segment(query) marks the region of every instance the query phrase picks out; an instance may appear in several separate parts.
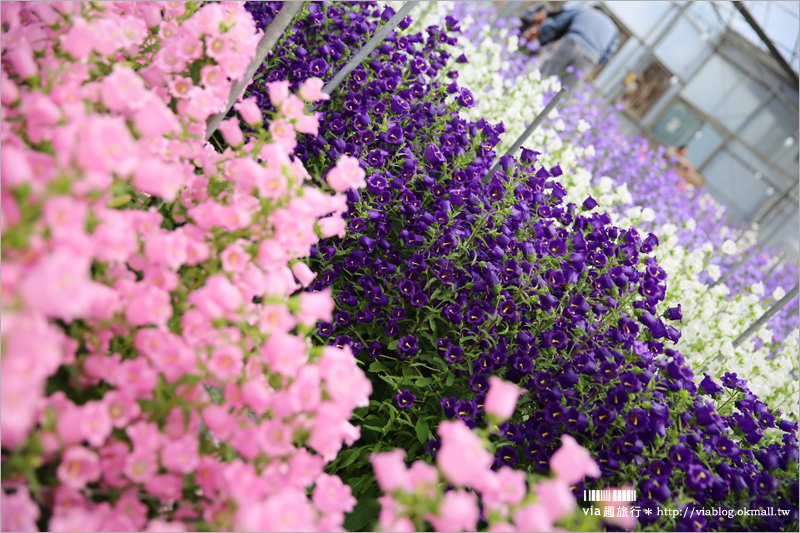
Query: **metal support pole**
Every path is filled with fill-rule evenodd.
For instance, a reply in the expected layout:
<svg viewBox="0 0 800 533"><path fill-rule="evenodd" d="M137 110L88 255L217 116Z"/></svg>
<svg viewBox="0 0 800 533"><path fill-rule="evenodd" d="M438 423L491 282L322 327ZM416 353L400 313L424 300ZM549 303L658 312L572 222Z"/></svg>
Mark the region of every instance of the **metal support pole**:
<svg viewBox="0 0 800 533"><path fill-rule="evenodd" d="M777 260L766 274L765 279L769 279L776 270L781 266L782 266L784 257L785 257L785 252L780 252Z"/></svg>
<svg viewBox="0 0 800 533"><path fill-rule="evenodd" d="M753 257L759 253L772 239L774 237L783 230L783 224L781 224L765 239L764 239L747 254L741 261L737 263L722 277L715 282L712 283L709 288L712 288L720 284L727 283L733 276L739 270Z"/></svg>
<svg viewBox="0 0 800 533"><path fill-rule="evenodd" d="M798 295L800 285L796 284L781 300L776 303L769 309L752 325L743 333L732 342L734 348L738 347L763 326L766 322L776 314L784 307L795 297Z"/></svg>
<svg viewBox="0 0 800 533"><path fill-rule="evenodd" d="M233 85L229 94L229 100L224 111L211 116L208 120L205 141L209 140L231 108L251 80L259 66L263 63L269 53L283 34L293 19L295 14L299 11L303 3L302 1L285 1L279 12L267 28L257 46L255 56L249 65L242 79Z"/></svg>
<svg viewBox="0 0 800 533"><path fill-rule="evenodd" d="M531 124L522 134L512 146L506 152L503 157L513 155L524 143L562 99L568 91L568 87L563 87L553 97L548 103L539 115L536 116ZM487 183L499 164L499 160L494 164L486 175L482 180L483 183Z"/></svg>
<svg viewBox="0 0 800 533"><path fill-rule="evenodd" d="M419 0L406 1L390 20L386 22L355 56L324 86L323 91L330 95L354 69L363 62L366 58L388 35L408 14L419 2Z"/></svg>
<svg viewBox="0 0 800 533"><path fill-rule="evenodd" d="M798 311L798 307L800 306L800 302L798 302L788 310L787 315L789 316L796 315Z"/></svg>

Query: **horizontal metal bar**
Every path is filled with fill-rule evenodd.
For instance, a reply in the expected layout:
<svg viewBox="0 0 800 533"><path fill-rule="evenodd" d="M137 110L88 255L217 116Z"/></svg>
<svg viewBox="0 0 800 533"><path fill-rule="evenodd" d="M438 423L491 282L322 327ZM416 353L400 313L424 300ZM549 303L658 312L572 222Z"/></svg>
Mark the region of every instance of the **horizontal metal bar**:
<svg viewBox="0 0 800 533"><path fill-rule="evenodd" d="M353 58L351 58L343 68L324 86L323 91L328 94L332 93L356 67L362 63L367 57L409 13L419 2L419 0L412 0L405 3L376 33Z"/></svg>
<svg viewBox="0 0 800 533"><path fill-rule="evenodd" d="M769 242L783 230L784 224L779 224L777 227L768 237L764 239L756 246L739 262L732 266L730 270L723 276L709 286L710 289L721 284L727 283L733 276L737 272L753 257L759 253Z"/></svg>
<svg viewBox="0 0 800 533"><path fill-rule="evenodd" d="M516 152L539 126L566 94L570 90L566 87L562 87L552 98L541 112L536 116L531 124L521 135L517 140L507 151L503 157L516 154ZM486 184L491 178L499 164L499 158L481 181Z"/></svg>
<svg viewBox="0 0 800 533"><path fill-rule="evenodd" d="M757 331L771 318L776 314L794 298L798 295L800 284L796 284L781 300L774 304L771 308L764 312L760 318L743 333L733 341L734 348L738 347Z"/></svg>

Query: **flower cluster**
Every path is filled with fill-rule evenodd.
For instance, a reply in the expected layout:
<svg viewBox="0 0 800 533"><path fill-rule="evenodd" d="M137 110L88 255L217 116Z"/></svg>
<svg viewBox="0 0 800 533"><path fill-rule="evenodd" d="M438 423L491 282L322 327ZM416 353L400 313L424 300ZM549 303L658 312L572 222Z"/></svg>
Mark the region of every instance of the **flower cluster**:
<svg viewBox="0 0 800 533"><path fill-rule="evenodd" d="M209 116L224 110L233 84L242 77L261 35L241 3L58 3L3 4L2 15L2 261L2 530L166 530L336 530L355 503L348 486L322 470L344 445L356 442L360 430L349 422L354 408L366 406L372 388L347 348L312 348L305 337L318 320L330 320L334 306L329 293L293 295L314 276L302 261L320 236L339 226L347 207L344 195L328 195L305 183L310 178L301 162L291 157L298 133L315 133L318 119L303 112L307 102L323 99L320 80L312 79L299 86L300 99L280 83L267 85L275 108L266 115L272 127L264 129L262 112L251 98L237 103L238 116L219 127L228 147L222 154L203 141ZM330 171L354 177L345 159Z"/></svg>
<svg viewBox="0 0 800 533"><path fill-rule="evenodd" d="M604 175L592 189L617 224L651 228L663 243L655 255L671 280L663 308L682 305L684 313L683 335L679 346L700 375L704 369L719 379L727 372L736 372L762 400L798 419L800 407L795 399L798 389L796 375L798 368L791 341L797 334L798 321L791 304L760 330L753 344L747 343L735 353L729 344L771 305L797 278L797 266L791 263L776 264L766 252L751 260L723 285L711 288L710 284L744 258L755 244L756 234L728 221L723 208L706 193L686 188L678 176L666 167L663 148L651 151L644 139L627 139L619 133L615 122L604 106L579 94L561 110L568 123L564 135L577 137L577 141L598 148L595 155L584 154L579 162L595 174ZM630 189L629 205L617 203L607 195L615 183L621 183ZM573 126L581 116L592 120L593 127L581 131ZM568 188L579 192L588 182L580 183L576 176ZM678 201L664 203L657 200L666 196L678 197ZM631 151L639 156L630 157Z"/></svg>
<svg viewBox="0 0 800 533"><path fill-rule="evenodd" d="M598 465L576 441L567 435L562 436L564 445L556 451L550 464L554 477L546 480L506 466L495 471L490 468L493 462L488 430L477 433L470 430L462 420L442 422L439 428L441 442L435 467L419 460L409 467L405 463L405 452L401 450L376 454L371 460L378 485L386 494L378 499L381 506L378 524L381 531L423 531L432 529L436 531L479 531L485 523L489 531L552 531L558 522L572 528L597 529L598 521L595 514L577 512L577 504L569 486L585 477L600 476ZM518 394L516 386L494 378L492 389L496 392L487 397L487 409L500 415L500 411L514 410ZM630 530L636 526L636 518L627 514L621 521L615 517L605 519L607 523Z"/></svg>
<svg viewBox="0 0 800 533"><path fill-rule="evenodd" d="M630 139L621 134L613 112L614 107L581 91L570 95L524 145L545 151L540 160L549 165L557 161L564 172L560 180L567 189L566 202L580 203L588 194L597 199L598 206L609 213L614 224L624 228L634 226L654 232L663 244L655 254L671 281L660 311L683 304L685 319L680 347L692 364L721 379L726 371L736 372L763 400L798 420L800 407L795 399L798 391L797 366L793 349L798 327L796 303L791 303L762 329L754 341L734 351L729 344L757 318L782 292L797 281L797 266L791 263L776 264L768 251L751 260L724 286L710 290L709 285L744 257L755 244L755 234L726 220L724 209L707 194L688 188L667 165L663 148L651 150L646 139ZM510 30L499 23L493 27L480 21L490 21L494 5L457 3L451 11L465 29L458 46L467 50L475 75L458 78L479 95L477 108L486 120L502 121L507 131L521 132L531 120L514 107L520 99L495 93L489 99L481 98L480 87L513 85L514 90L535 94L538 86L535 60L516 52L516 20L510 20ZM765 286L756 300L746 293L763 278ZM663 197L674 197L677 201L662 203ZM720 362L709 367L709 362L719 358ZM504 63L492 59L502 55Z"/></svg>

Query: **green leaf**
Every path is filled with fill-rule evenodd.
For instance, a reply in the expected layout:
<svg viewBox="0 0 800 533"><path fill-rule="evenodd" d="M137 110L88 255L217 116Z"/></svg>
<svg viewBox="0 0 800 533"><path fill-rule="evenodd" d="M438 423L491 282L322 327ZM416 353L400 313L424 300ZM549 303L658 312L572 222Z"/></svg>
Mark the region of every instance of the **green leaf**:
<svg viewBox="0 0 800 533"><path fill-rule="evenodd" d="M345 519L344 528L348 531L359 531L366 528L370 532L372 529L367 527L376 521L380 510L380 506L375 498L360 498L352 513L347 514ZM363 480L359 478L356 489L362 489L363 485Z"/></svg>
<svg viewBox="0 0 800 533"><path fill-rule="evenodd" d="M109 202L107 206L110 208L114 208L123 206L129 203L132 198L130 194L123 194L125 195L116 196L112 198Z"/></svg>
<svg viewBox="0 0 800 533"><path fill-rule="evenodd" d="M388 347L389 350L394 350L398 347L400 342L399 339L391 342Z"/></svg>
<svg viewBox="0 0 800 533"><path fill-rule="evenodd" d="M454 382L455 376L453 373L449 373L447 378L446 381L446 386L452 386Z"/></svg>
<svg viewBox="0 0 800 533"><path fill-rule="evenodd" d="M418 450L420 450L422 446L421 446L419 442L415 442L411 447L409 450L408 454L408 458L409 460L413 460L417 455ZM427 444L426 442L425 445Z"/></svg>
<svg viewBox="0 0 800 533"><path fill-rule="evenodd" d="M357 478L357 482L353 486L353 495L357 496L367 491L374 485L375 481L374 474L373 476L371 473Z"/></svg>
<svg viewBox="0 0 800 533"><path fill-rule="evenodd" d="M377 362L372 362L369 367L369 371L375 373L382 372L380 371L385 371L386 369L382 363L375 361Z"/></svg>
<svg viewBox="0 0 800 533"><path fill-rule="evenodd" d="M382 375L378 375L378 377L390 385L393 389L397 387L397 384L390 378L386 376Z"/></svg>
<svg viewBox="0 0 800 533"><path fill-rule="evenodd" d="M370 400L369 403L369 407L378 409L379 410L383 408L384 403L376 400Z"/></svg>
<svg viewBox="0 0 800 533"><path fill-rule="evenodd" d="M415 385L416 381L414 376L407 376L402 379L401 384L402 385L408 385L410 386Z"/></svg>
<svg viewBox="0 0 800 533"><path fill-rule="evenodd" d="M421 443L427 443L428 439L429 427L427 420L420 418L416 425L416 431L417 437Z"/></svg>
<svg viewBox="0 0 800 533"><path fill-rule="evenodd" d="M398 423L412 427L414 427L412 423L404 417L399 417L396 419ZM410 433L402 431L399 433L406 433L410 435Z"/></svg>
<svg viewBox="0 0 800 533"><path fill-rule="evenodd" d="M436 332L436 328L434 320L432 315L429 315L428 317L428 321L430 325L431 330L434 334Z"/></svg>
<svg viewBox="0 0 800 533"><path fill-rule="evenodd" d="M416 381L416 386L422 388L427 386L434 380L431 378L421 378Z"/></svg>
<svg viewBox="0 0 800 533"><path fill-rule="evenodd" d="M395 410L391 408L390 412L390 416L389 420L383 430L384 433L390 429L396 418Z"/></svg>
<svg viewBox="0 0 800 533"><path fill-rule="evenodd" d="M362 450L360 447L355 449L351 449L346 451L343 455L347 455L346 459L344 459L339 468L343 468L348 466L357 460Z"/></svg>

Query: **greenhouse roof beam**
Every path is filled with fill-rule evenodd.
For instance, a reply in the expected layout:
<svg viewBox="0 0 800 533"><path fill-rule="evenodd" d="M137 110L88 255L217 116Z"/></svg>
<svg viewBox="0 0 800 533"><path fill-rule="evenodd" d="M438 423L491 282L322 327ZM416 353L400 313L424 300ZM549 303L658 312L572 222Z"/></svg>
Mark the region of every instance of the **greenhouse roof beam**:
<svg viewBox="0 0 800 533"><path fill-rule="evenodd" d="M797 74L792 68L767 35L750 13L742 1L734 1L733 4L747 22L767 47L774 58L791 79L796 87L800 85L800 79Z"/></svg>
<svg viewBox="0 0 800 533"><path fill-rule="evenodd" d="M790 196L796 190L798 186L798 182L795 182L790 186L785 189L777 200L769 207L767 211L762 214L756 222L761 226L765 221L772 213L776 211L779 206L781 206L782 202ZM790 197L790 201L792 200Z"/></svg>

